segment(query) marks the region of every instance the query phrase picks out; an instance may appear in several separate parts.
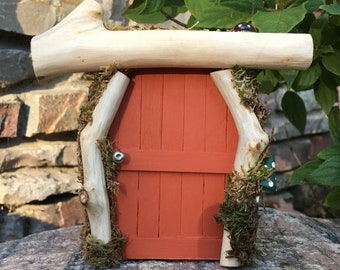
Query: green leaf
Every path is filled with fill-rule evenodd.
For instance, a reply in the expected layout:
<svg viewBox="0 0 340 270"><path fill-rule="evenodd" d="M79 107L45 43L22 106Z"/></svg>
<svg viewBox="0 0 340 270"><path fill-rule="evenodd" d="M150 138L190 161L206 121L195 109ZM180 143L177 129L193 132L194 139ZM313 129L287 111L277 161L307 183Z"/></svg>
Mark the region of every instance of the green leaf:
<svg viewBox="0 0 340 270"><path fill-rule="evenodd" d="M320 6L320 10L321 9L325 11L330 14L335 15L340 15L340 4L333 4L329 5L324 5Z"/></svg>
<svg viewBox="0 0 340 270"><path fill-rule="evenodd" d="M219 28L226 29L231 28L237 23L244 21L248 21L252 15L245 12L241 12L218 4L214 2L207 0L199 0L201 1L193 0L185 0L185 3L191 13L195 18L198 23L196 27L203 28L215 28L213 29Z"/></svg>
<svg viewBox="0 0 340 270"><path fill-rule="evenodd" d="M151 14L160 11L161 9L164 5L165 0L144 0L145 3L144 8L140 14Z"/></svg>
<svg viewBox="0 0 340 270"><path fill-rule="evenodd" d="M325 200L324 204L325 206L330 208L333 211L339 211L340 209L340 188L338 187L334 187L328 194Z"/></svg>
<svg viewBox="0 0 340 270"><path fill-rule="evenodd" d="M268 94L276 90L277 86L279 82L279 79L276 73L276 71L268 70L263 70L258 74L257 79L259 83L259 92Z"/></svg>
<svg viewBox="0 0 340 270"><path fill-rule="evenodd" d="M299 95L292 91L287 91L284 95L282 99L281 104L283 111L288 120L299 130L302 135L303 135L306 124L306 110L305 105L303 101Z"/></svg>
<svg viewBox="0 0 340 270"><path fill-rule="evenodd" d="M318 10L321 5L325 4L325 1L323 0L307 0L305 4L305 8L307 9L308 13L311 13Z"/></svg>
<svg viewBox="0 0 340 270"><path fill-rule="evenodd" d="M320 66L318 62L316 62L310 66L307 70L300 71L295 80L293 84L293 89L297 91L300 91L312 89L314 84L319 78L321 74L322 71Z"/></svg>
<svg viewBox="0 0 340 270"><path fill-rule="evenodd" d="M321 78L320 82L314 89L314 94L316 99L318 103L326 114L328 114L337 100L337 93L335 89L335 88L330 87L324 78Z"/></svg>
<svg viewBox="0 0 340 270"><path fill-rule="evenodd" d="M168 19L160 12L156 12L150 13L143 11L147 8L147 10L152 10L151 4L148 8L147 7L147 2L149 1L143 0L134 0L133 4L123 13L123 17L124 16L138 23L142 23L153 24L160 23L165 21ZM153 0L156 1L158 0Z"/></svg>
<svg viewBox="0 0 340 270"><path fill-rule="evenodd" d="M289 182L293 184L301 185L310 184L309 180L308 179L311 173L315 171L323 162L320 160L315 160L307 162L293 172L293 173L289 178Z"/></svg>
<svg viewBox="0 0 340 270"><path fill-rule="evenodd" d="M332 54L326 55L322 57L322 62L326 69L334 74L340 76L340 50L336 50L334 54Z"/></svg>
<svg viewBox="0 0 340 270"><path fill-rule="evenodd" d="M163 10L172 17L176 17L180 13L188 11L184 4L184 0L160 0L162 1L154 0L134 0L133 4L123 13L123 17L124 16L138 23L155 24L167 21L168 19L161 11Z"/></svg>
<svg viewBox="0 0 340 270"><path fill-rule="evenodd" d="M314 45L314 47L318 48L320 46L321 42L322 34L323 30L326 26L328 22L328 15L326 14L321 14L311 25L309 32L312 36Z"/></svg>
<svg viewBox="0 0 340 270"><path fill-rule="evenodd" d="M232 9L235 10L248 13L253 14L258 10L264 9L263 8L263 1L261 0L243 0L233 1L224 0L220 1L221 6L224 6Z"/></svg>
<svg viewBox="0 0 340 270"><path fill-rule="evenodd" d="M340 16L338 15L333 15L335 16L330 16L329 21L329 23L334 24L334 25L339 27L340 25Z"/></svg>
<svg viewBox="0 0 340 270"><path fill-rule="evenodd" d="M325 54L331 53L335 53L335 51L333 47L334 46L328 45L324 44L326 45L321 44L318 49L318 53Z"/></svg>
<svg viewBox="0 0 340 270"><path fill-rule="evenodd" d="M312 172L308 178L308 180L315 184L321 185L334 186L340 186L340 156L336 156L331 158L324 161L317 169Z"/></svg>
<svg viewBox="0 0 340 270"><path fill-rule="evenodd" d="M340 156L340 145L335 145L333 146L327 147L323 149L318 153L317 157L322 160L326 160L335 156Z"/></svg>
<svg viewBox="0 0 340 270"><path fill-rule="evenodd" d="M328 116L328 122L330 134L333 140L334 144L339 145L340 145L340 109L336 108L332 108Z"/></svg>
<svg viewBox="0 0 340 270"><path fill-rule="evenodd" d="M260 32L278 32L287 33L291 31L297 24L303 20L307 11L303 5L293 8L291 8L269 12L265 11L257 11L253 18L252 23L258 28Z"/></svg>
<svg viewBox="0 0 340 270"><path fill-rule="evenodd" d="M287 88L290 89L292 88L293 83L297 76L299 72L300 71L294 70L280 70L279 72L281 76L282 76L285 81L287 85Z"/></svg>

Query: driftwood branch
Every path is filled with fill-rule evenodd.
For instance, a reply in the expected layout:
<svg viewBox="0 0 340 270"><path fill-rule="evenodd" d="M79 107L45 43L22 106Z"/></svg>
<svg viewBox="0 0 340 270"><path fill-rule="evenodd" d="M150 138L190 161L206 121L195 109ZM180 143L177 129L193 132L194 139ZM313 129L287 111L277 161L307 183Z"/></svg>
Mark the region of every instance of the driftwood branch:
<svg viewBox="0 0 340 270"><path fill-rule="evenodd" d="M311 36L307 34L257 33L203 31L175 30L110 31L105 28L102 21L102 6L94 0L85 0L60 23L48 31L33 38L31 44L31 51L34 70L37 77L41 77L55 74L98 70L101 67L114 64L118 68L180 67L187 68L230 68L237 65L249 68L274 69L306 69L311 64L313 52L313 44Z"/></svg>
<svg viewBox="0 0 340 270"><path fill-rule="evenodd" d="M256 162L269 143L269 138L265 131L262 128L254 112L253 112L241 104L241 99L237 91L237 88L234 82L235 78L231 70L222 70L220 71L212 72L211 76L213 80L226 102L235 122L238 131L239 137L238 145L234 163L234 170L238 172L239 175L245 175L247 172ZM236 267L241 265L236 258L225 258L226 251L231 250L230 242L228 232L224 230L220 261L220 265L228 267Z"/></svg>
<svg viewBox="0 0 340 270"><path fill-rule="evenodd" d="M94 110L92 117L92 123L88 123L82 131L80 135L80 142L83 165L84 182L83 183L84 190L88 197L88 201L84 204L90 221L91 235L107 244L111 239L111 233L110 210L105 181L105 173L102 161L101 153L97 146L97 141L106 138L110 127L123 97L129 82L129 78L118 71L110 81L107 87Z"/></svg>

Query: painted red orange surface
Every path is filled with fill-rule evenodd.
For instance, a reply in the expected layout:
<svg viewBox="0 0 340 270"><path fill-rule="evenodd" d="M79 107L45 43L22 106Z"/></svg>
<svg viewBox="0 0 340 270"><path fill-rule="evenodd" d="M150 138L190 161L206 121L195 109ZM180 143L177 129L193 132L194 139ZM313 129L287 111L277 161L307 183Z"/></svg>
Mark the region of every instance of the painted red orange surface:
<svg viewBox="0 0 340 270"><path fill-rule="evenodd" d="M134 76L110 130L110 137L116 148L126 154L125 161L121 164L118 179L120 187L117 197L117 206L118 224L122 232L128 239L124 253L124 258L193 259L218 259L220 255L221 241L223 229L221 225L216 223L214 217L223 199L226 174L231 171L236 150L238 137L236 128L231 115L222 97L209 76L209 71L201 70L142 70Z"/></svg>

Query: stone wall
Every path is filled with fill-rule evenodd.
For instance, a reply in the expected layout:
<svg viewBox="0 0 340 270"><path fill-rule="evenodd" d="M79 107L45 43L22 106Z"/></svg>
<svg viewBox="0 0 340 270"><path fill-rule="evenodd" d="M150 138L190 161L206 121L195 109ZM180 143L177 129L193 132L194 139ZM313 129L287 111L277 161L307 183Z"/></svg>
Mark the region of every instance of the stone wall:
<svg viewBox="0 0 340 270"><path fill-rule="evenodd" d="M76 194L79 189L76 152L77 148L76 138L77 120L81 104L86 100L89 82L82 74L74 74L51 78L40 81L35 80L29 57L31 37L46 31L61 20L79 4L81 0L47 0L37 1L33 0L17 1L0 1L0 169L0 242L20 238L28 234L54 228L82 224L84 217L83 210L78 201ZM295 198L296 188L288 184L287 177L299 164L293 156L297 156L302 163L315 156L318 149L330 144L326 117L315 104L312 92L302 92L303 97L308 107L308 123L305 136L301 136L285 119L279 105L283 89L265 98L271 111L268 126L268 133L274 127L274 141L270 149L276 155L278 176L278 192L265 195L267 204L280 209L293 211L292 202ZM115 0L112 8L109 1L104 1L108 7L104 18L111 24L123 24L127 23L120 15L122 10L127 4L127 0Z"/></svg>
<svg viewBox="0 0 340 270"><path fill-rule="evenodd" d="M77 121L82 103L87 99L89 81L81 74L72 74L36 81L30 58L30 41L32 36L41 34L65 18L83 0L14 0L12 1L0 1L0 160L0 241L20 238L28 234L59 227L81 224L84 219L84 213L77 196L77 190L81 187L77 180L78 173L77 162ZM126 24L126 20L119 15L127 4L126 0L107 1L103 0L105 6L104 21L109 24Z"/></svg>

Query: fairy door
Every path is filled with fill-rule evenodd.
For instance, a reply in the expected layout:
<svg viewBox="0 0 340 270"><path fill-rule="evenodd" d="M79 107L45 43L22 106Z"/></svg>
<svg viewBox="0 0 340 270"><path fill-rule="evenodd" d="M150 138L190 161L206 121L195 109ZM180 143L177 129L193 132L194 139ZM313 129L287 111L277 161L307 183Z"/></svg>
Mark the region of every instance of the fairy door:
<svg viewBox="0 0 340 270"><path fill-rule="evenodd" d="M222 97L209 76L209 71L201 70L185 70L153 69L139 71L133 78L125 95L110 131L110 137L116 148L123 152L126 157L120 168L118 179L120 185L117 201L118 224L122 232L128 239L124 253L124 258L187 259L219 259L223 227L216 223L214 217L223 199L226 174L231 171L236 150L238 135L231 115Z"/></svg>

